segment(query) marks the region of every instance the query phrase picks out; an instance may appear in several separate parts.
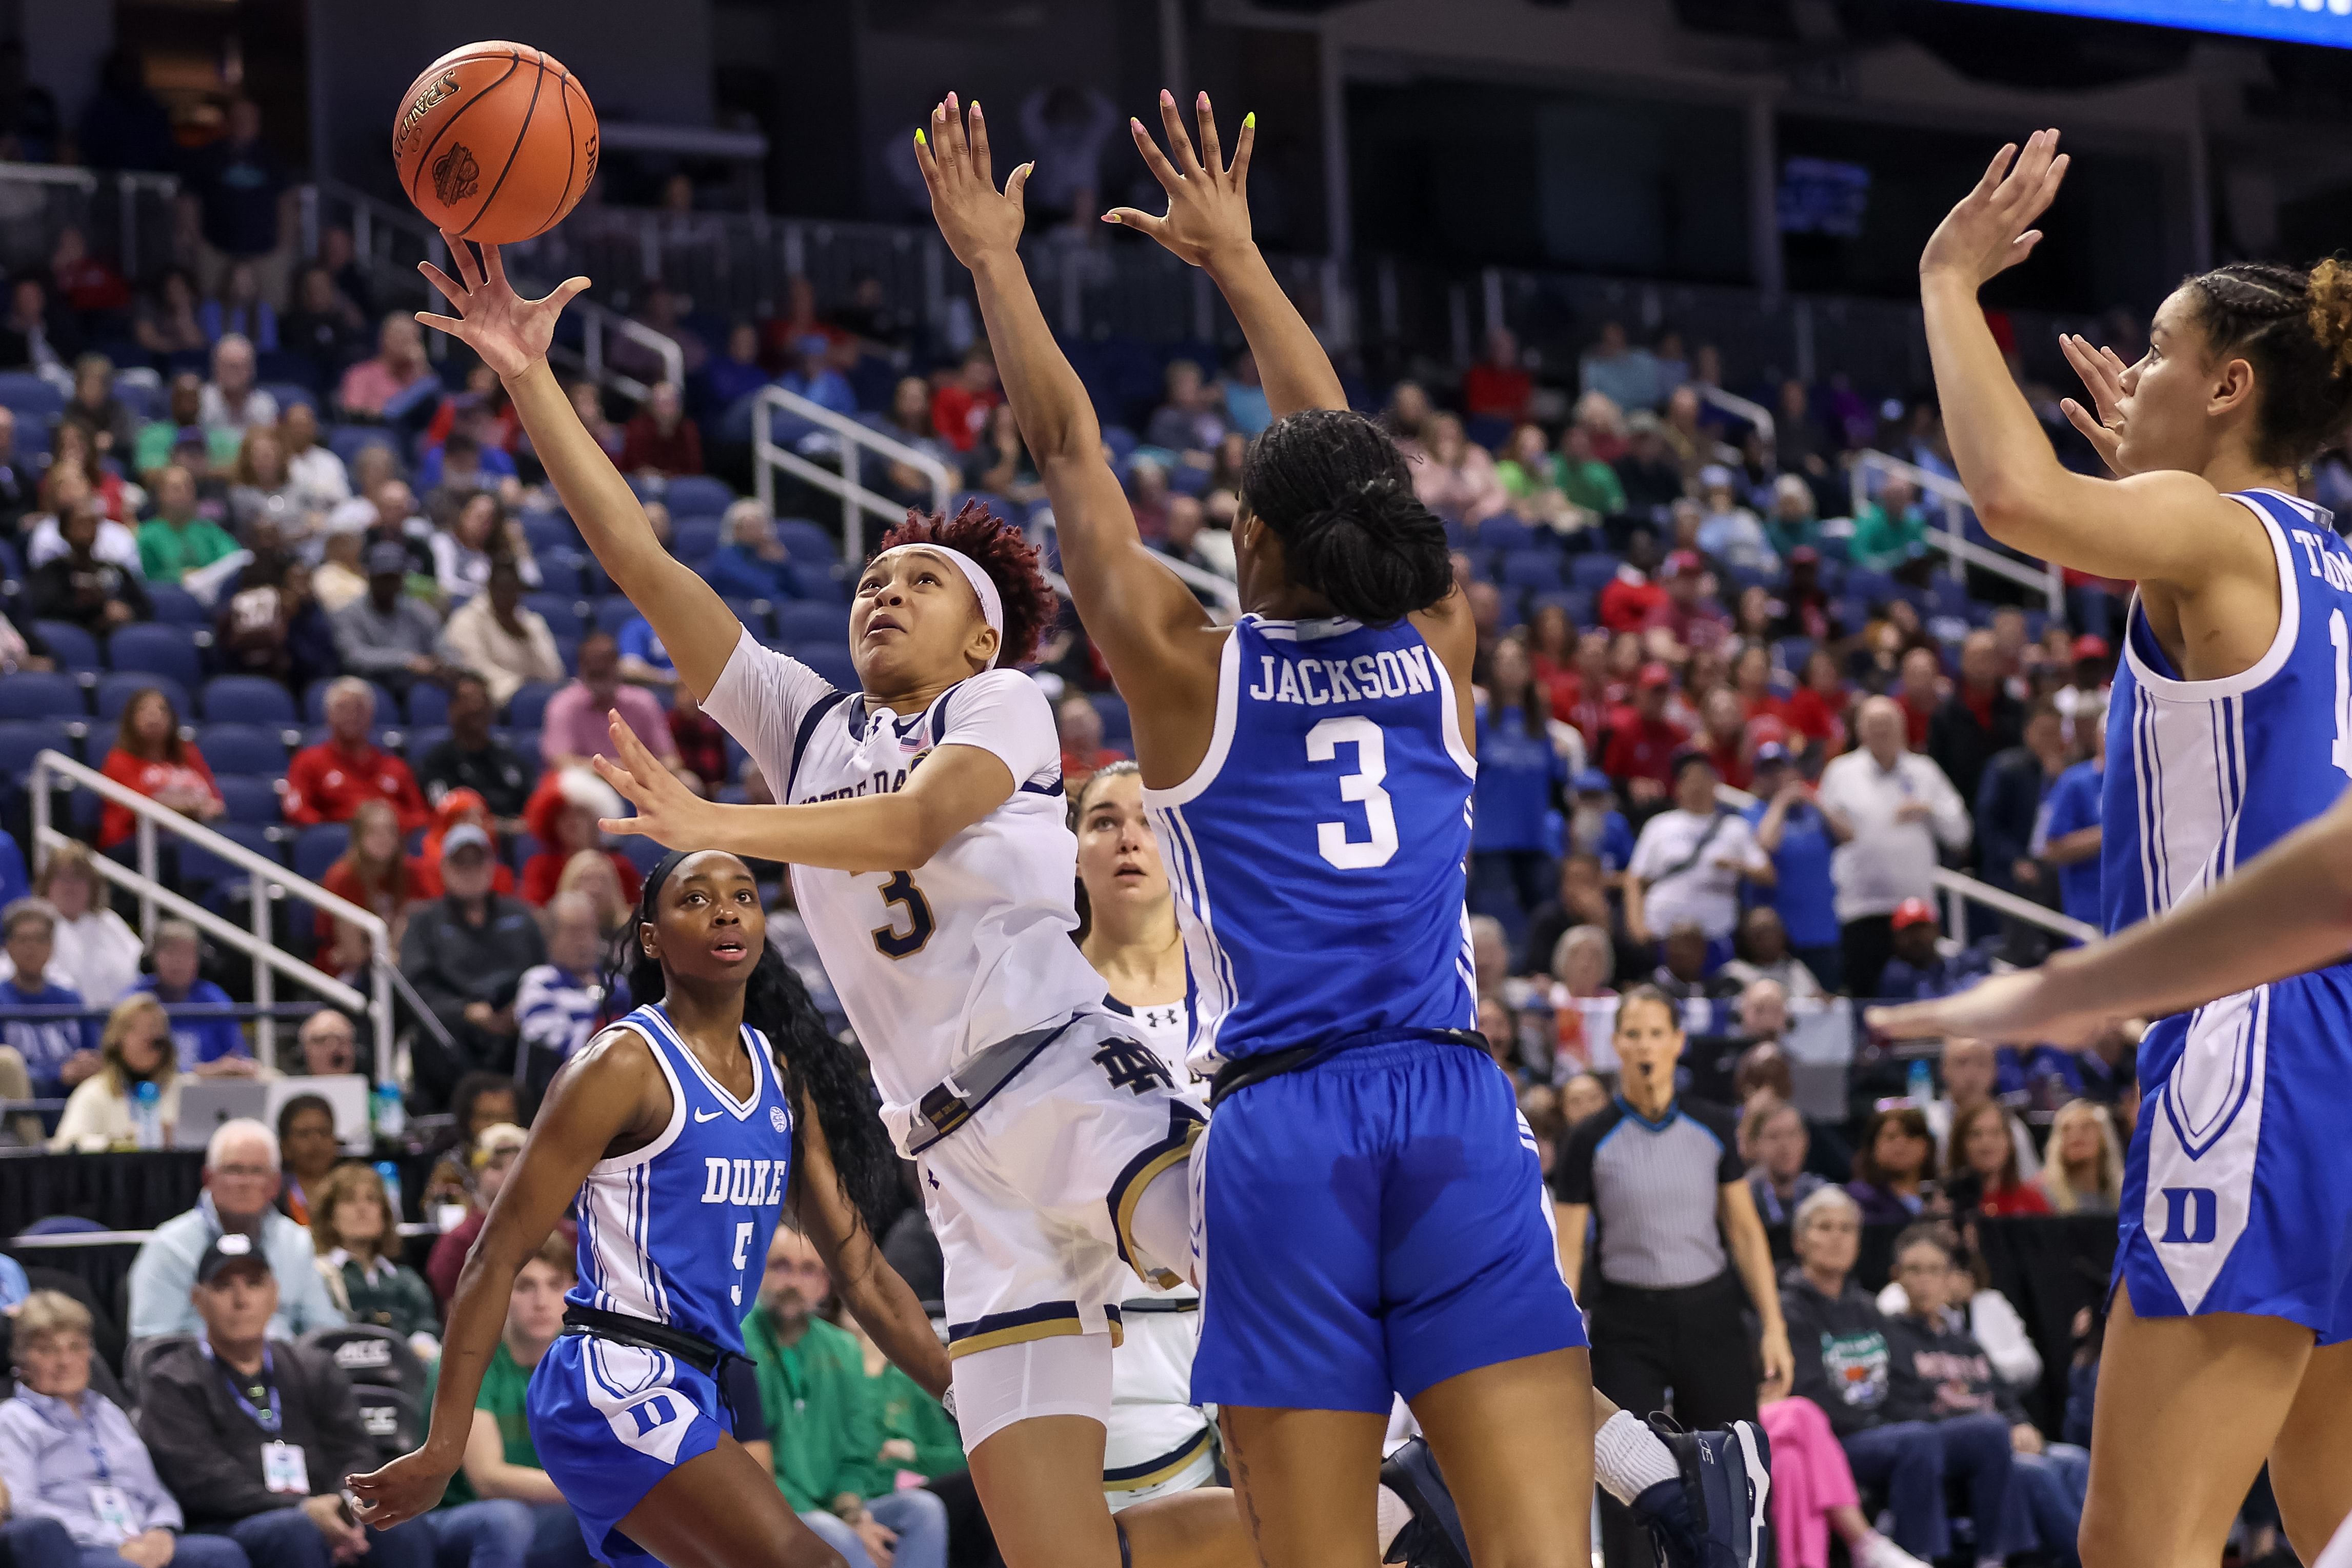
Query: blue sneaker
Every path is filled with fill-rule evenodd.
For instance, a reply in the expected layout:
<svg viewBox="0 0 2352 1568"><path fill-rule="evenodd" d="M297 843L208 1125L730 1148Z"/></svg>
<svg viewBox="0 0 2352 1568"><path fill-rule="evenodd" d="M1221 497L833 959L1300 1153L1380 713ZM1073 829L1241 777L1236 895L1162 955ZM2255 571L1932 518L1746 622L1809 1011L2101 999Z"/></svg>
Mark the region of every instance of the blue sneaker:
<svg viewBox="0 0 2352 1568"><path fill-rule="evenodd" d="M1768 1559L1769 1439L1757 1424L1742 1421L1717 1430L1686 1434L1664 1416L1653 1414L1647 1423L1674 1455L1681 1473L1678 1480L1660 1482L1645 1490L1630 1506L1635 1520L1648 1529L1664 1568L1761 1568Z"/></svg>
<svg viewBox="0 0 2352 1568"><path fill-rule="evenodd" d="M1424 1439L1417 1435L1384 1460L1381 1471L1381 1483L1398 1494L1412 1511L1412 1521L1396 1535L1382 1561L1412 1568L1472 1568L1459 1516L1438 1466Z"/></svg>

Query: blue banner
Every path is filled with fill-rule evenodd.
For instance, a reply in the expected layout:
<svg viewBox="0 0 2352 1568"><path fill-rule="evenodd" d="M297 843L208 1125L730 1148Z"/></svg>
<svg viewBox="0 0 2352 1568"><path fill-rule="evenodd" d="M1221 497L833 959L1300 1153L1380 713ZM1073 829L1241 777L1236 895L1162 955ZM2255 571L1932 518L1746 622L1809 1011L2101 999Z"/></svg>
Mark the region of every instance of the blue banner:
<svg viewBox="0 0 2352 1568"><path fill-rule="evenodd" d="M1975 3L2073 15L2213 33L2239 35L2333 47L2352 47L2352 0L1975 0Z"/></svg>

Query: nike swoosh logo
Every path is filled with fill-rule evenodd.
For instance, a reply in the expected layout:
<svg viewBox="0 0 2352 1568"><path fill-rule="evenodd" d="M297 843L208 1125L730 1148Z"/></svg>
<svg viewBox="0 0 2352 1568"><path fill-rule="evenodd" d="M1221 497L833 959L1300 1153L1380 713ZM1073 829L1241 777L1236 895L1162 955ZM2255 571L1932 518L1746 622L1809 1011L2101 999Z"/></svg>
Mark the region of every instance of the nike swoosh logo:
<svg viewBox="0 0 2352 1568"><path fill-rule="evenodd" d="M698 1111L694 1113L694 1119L697 1124L706 1123L719 1118L723 1113L718 1112L703 1113Z"/></svg>

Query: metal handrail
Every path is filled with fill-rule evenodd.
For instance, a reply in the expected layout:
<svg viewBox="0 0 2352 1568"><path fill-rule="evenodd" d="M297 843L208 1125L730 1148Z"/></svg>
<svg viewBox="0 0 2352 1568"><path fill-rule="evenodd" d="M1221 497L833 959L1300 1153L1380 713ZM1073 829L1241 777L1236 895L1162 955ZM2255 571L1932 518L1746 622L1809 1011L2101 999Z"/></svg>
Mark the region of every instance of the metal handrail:
<svg viewBox="0 0 2352 1568"><path fill-rule="evenodd" d="M2051 614L2063 618L2065 609L2063 577L2053 563L2032 563L1980 546L1965 537L1964 515L1973 507L1964 486L1948 477L1875 449L1856 451L1851 475L1852 507L1857 516L1867 495L1865 477L1869 471L1903 476L1927 496L1934 496L1941 504L1944 527L1930 534L1930 542L1947 554L1952 577L1964 580L1968 567L1973 566L2044 593Z"/></svg>
<svg viewBox="0 0 2352 1568"><path fill-rule="evenodd" d="M919 470L931 481L933 509L945 514L955 477L951 470L935 457L783 388L771 384L757 394L752 412L755 494L772 515L775 497L773 470L780 468L816 488L842 498L843 559L854 563L865 558L862 514L870 513L895 522L905 516L905 505L864 487L854 476L848 448L863 448ZM774 441L771 419L778 409L834 434L845 444L842 471L837 473Z"/></svg>
<svg viewBox="0 0 2352 1568"><path fill-rule="evenodd" d="M393 1084L392 980L397 975L386 924L382 917L55 750L37 752L29 773L36 862L72 841L51 825L51 779L56 777L131 811L137 818L137 870L100 855L89 862L101 876L139 896L142 936L151 939L159 905L247 955L255 964L256 1005L274 1008L274 975L305 986L347 1009L369 1017L376 1033L379 1082ZM295 896L362 930L370 939L373 996L368 996L278 948L270 937L269 900L273 894ZM252 929L245 931L157 880L157 831L167 831L248 873ZM276 1066L276 1017L267 1011L260 1016L257 1053L264 1067Z"/></svg>
<svg viewBox="0 0 2352 1568"><path fill-rule="evenodd" d="M1776 423L1770 412L1760 404L1725 391L1719 387L1695 382L1689 383L1703 402L1721 410L1747 423L1759 434L1768 447L1776 442Z"/></svg>

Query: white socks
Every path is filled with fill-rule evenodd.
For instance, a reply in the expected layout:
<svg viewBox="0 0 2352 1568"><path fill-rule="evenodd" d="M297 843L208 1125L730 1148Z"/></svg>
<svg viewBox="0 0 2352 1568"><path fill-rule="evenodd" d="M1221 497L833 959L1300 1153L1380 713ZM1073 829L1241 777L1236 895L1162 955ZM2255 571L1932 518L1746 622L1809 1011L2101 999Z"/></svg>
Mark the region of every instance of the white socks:
<svg viewBox="0 0 2352 1568"><path fill-rule="evenodd" d="M1885 1536L1874 1532L1850 1547L1850 1553L1857 1568L1928 1568L1925 1564Z"/></svg>
<svg viewBox="0 0 2352 1568"><path fill-rule="evenodd" d="M1412 1510L1398 1494L1383 1484L1378 1488L1376 1505L1376 1527L1379 1550L1384 1560L1397 1535L1412 1518Z"/></svg>
<svg viewBox="0 0 2352 1568"><path fill-rule="evenodd" d="M1679 1479L1680 1471L1672 1453L1652 1430L1628 1412L1622 1409L1609 1418L1595 1437L1595 1474L1600 1484L1618 1501L1630 1505L1641 1492L1660 1482Z"/></svg>

